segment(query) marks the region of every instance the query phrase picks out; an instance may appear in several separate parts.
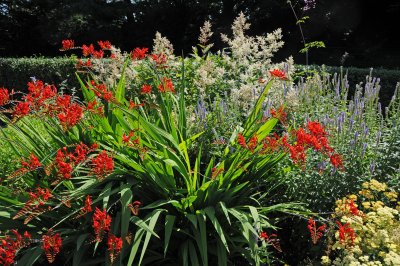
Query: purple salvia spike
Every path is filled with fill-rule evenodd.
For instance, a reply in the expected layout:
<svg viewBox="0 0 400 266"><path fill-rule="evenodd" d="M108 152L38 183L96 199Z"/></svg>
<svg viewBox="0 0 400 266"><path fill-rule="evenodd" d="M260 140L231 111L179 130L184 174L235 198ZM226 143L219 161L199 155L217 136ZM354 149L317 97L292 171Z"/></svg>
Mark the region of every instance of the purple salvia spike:
<svg viewBox="0 0 400 266"><path fill-rule="evenodd" d="M369 144L365 143L363 144L362 153L362 157L364 157L366 149L367 149L368 145Z"/></svg>
<svg viewBox="0 0 400 266"><path fill-rule="evenodd" d="M380 131L378 131L376 135L376 145L379 145L380 144L380 140L382 135L382 132Z"/></svg>
<svg viewBox="0 0 400 266"><path fill-rule="evenodd" d="M371 174L373 174L375 170L375 165L376 167L375 162L372 162L370 165L370 169L369 169Z"/></svg>
<svg viewBox="0 0 400 266"><path fill-rule="evenodd" d="M352 116L349 121L350 129L351 131L353 127L355 121L354 120Z"/></svg>
<svg viewBox="0 0 400 266"><path fill-rule="evenodd" d="M353 140L352 139L349 143L350 148L351 147L354 147L355 145L355 141Z"/></svg>
<svg viewBox="0 0 400 266"><path fill-rule="evenodd" d="M367 136L369 132L369 130L368 126L365 126L364 129L364 136Z"/></svg>

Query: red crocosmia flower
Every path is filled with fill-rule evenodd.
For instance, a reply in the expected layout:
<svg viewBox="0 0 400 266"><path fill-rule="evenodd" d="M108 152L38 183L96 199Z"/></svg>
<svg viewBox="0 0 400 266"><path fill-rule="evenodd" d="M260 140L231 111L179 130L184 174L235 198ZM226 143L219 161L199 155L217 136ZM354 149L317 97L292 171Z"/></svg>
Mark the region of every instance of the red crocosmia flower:
<svg viewBox="0 0 400 266"><path fill-rule="evenodd" d="M110 259L111 263L113 263L120 252L122 248L122 244L123 244L122 238L119 238L112 234L111 233L108 237L107 245L108 247L107 251L108 250L110 255Z"/></svg>
<svg viewBox="0 0 400 266"><path fill-rule="evenodd" d="M29 232L25 231L24 234L24 238L29 239L30 241L31 237L31 234Z"/></svg>
<svg viewBox="0 0 400 266"><path fill-rule="evenodd" d="M342 224L338 221L336 221L337 224L339 228L338 227L339 235L339 240L341 244L345 246L345 248L350 248L354 246L354 242L356 237L354 229L352 229L348 223Z"/></svg>
<svg viewBox="0 0 400 266"><path fill-rule="evenodd" d="M92 211L92 206L91 208L92 203L92 199L91 199L90 195L87 195L85 200L85 204L83 208L83 210L86 214L87 213Z"/></svg>
<svg viewBox="0 0 400 266"><path fill-rule="evenodd" d="M139 207L143 204L139 201L134 201L134 202L128 205L128 206L131 210L132 214L135 216L137 216L139 211Z"/></svg>
<svg viewBox="0 0 400 266"><path fill-rule="evenodd" d="M92 67L92 63L90 59L88 59L84 65L86 67Z"/></svg>
<svg viewBox="0 0 400 266"><path fill-rule="evenodd" d="M114 169L114 163L112 157L108 156L106 151L104 151L101 153L96 157L92 159L92 172L96 175L98 179L102 179L106 176L112 173Z"/></svg>
<svg viewBox="0 0 400 266"><path fill-rule="evenodd" d="M86 160L88 153L94 149L89 149L89 148L86 144L82 143L81 143L76 146L74 153L69 155L71 161L73 161L76 165Z"/></svg>
<svg viewBox="0 0 400 266"><path fill-rule="evenodd" d="M89 101L88 100L87 109L94 112L95 110L95 106L97 105L97 101L95 100L91 101L93 102Z"/></svg>
<svg viewBox="0 0 400 266"><path fill-rule="evenodd" d="M98 58L99 59L104 57L104 52L103 50L95 51L95 49L92 53L92 54L94 58Z"/></svg>
<svg viewBox="0 0 400 266"><path fill-rule="evenodd" d="M350 200L346 199L343 204L341 204L338 206L342 213L346 214L350 214L356 216L360 216L360 212L357 207L354 201L355 200Z"/></svg>
<svg viewBox="0 0 400 266"><path fill-rule="evenodd" d="M44 251L46 256L49 263L53 263L55 260L56 255L60 252L62 245L62 239L58 233L54 234L51 230L47 234L42 236L42 239L43 243L42 248Z"/></svg>
<svg viewBox="0 0 400 266"><path fill-rule="evenodd" d="M89 56L93 54L95 50L93 44L88 45L90 46L84 45L82 45L82 51L84 57Z"/></svg>
<svg viewBox="0 0 400 266"><path fill-rule="evenodd" d="M164 68L167 61L166 55L162 54L152 54L151 57L154 62L155 62L158 67Z"/></svg>
<svg viewBox="0 0 400 266"><path fill-rule="evenodd" d="M97 83L93 80L91 80L90 85L91 85L90 89L94 92L96 96L101 98L107 101L107 102L115 100L111 91L107 90L106 86L103 84L95 84Z"/></svg>
<svg viewBox="0 0 400 266"><path fill-rule="evenodd" d="M247 148L247 145L244 137L240 132L238 135L238 144L244 148Z"/></svg>
<svg viewBox="0 0 400 266"><path fill-rule="evenodd" d="M325 130L321 123L317 122L310 121L307 125L308 129L312 135L316 136L317 137L324 137L328 134L325 131Z"/></svg>
<svg viewBox="0 0 400 266"><path fill-rule="evenodd" d="M58 96L56 100L57 107L61 109L66 108L68 108L70 106L71 100L71 96L69 95L63 94L65 95Z"/></svg>
<svg viewBox="0 0 400 266"><path fill-rule="evenodd" d="M272 234L268 236L267 232L261 231L259 237L262 241L264 241L270 245L272 245L277 251L282 252L281 245L280 247L279 239L278 239L276 234Z"/></svg>
<svg viewBox="0 0 400 266"><path fill-rule="evenodd" d="M97 143L93 143L91 146L91 150L95 150L98 149L99 145Z"/></svg>
<svg viewBox="0 0 400 266"><path fill-rule="evenodd" d="M76 66L77 68L81 68L84 67L89 68L93 66L91 61L92 60L88 59L84 62L80 59L78 59L77 62Z"/></svg>
<svg viewBox="0 0 400 266"><path fill-rule="evenodd" d="M132 131L130 131L129 135L123 134L122 139L123 142L125 143L129 143L131 139L134 135L134 132Z"/></svg>
<svg viewBox="0 0 400 266"><path fill-rule="evenodd" d="M138 137L132 141L133 145L136 146L140 145L140 138Z"/></svg>
<svg viewBox="0 0 400 266"><path fill-rule="evenodd" d="M48 200L53 197L49 189L43 189L39 187L38 187L35 192L28 192L29 196L29 200L25 202L25 204L23 208L12 218L16 219L25 215L27 215L26 220L25 218L24 224L26 224L34 218L42 213L50 209L45 206L45 205Z"/></svg>
<svg viewBox="0 0 400 266"><path fill-rule="evenodd" d="M84 206L81 209L79 213L75 218L76 219L77 219L93 211L92 206L92 197L91 199L90 195L87 195L84 202Z"/></svg>
<svg viewBox="0 0 400 266"><path fill-rule="evenodd" d="M101 106L96 107L97 103L98 104L96 100L91 101L93 102L88 101L87 108L87 110L93 113L98 115L102 115L104 110L103 111L103 107Z"/></svg>
<svg viewBox="0 0 400 266"><path fill-rule="evenodd" d="M291 158L295 163L300 163L305 167L306 151L309 149L313 149L316 151L320 152L327 157L330 158L331 163L334 167L343 169L343 164L342 159L340 155L334 153L334 149L330 146L327 138L327 134L324 129L322 125L318 122L309 122L306 128L300 128L291 132L291 135L294 137L295 145L291 145L286 140L284 144L282 141L283 146L290 152Z"/></svg>
<svg viewBox="0 0 400 266"><path fill-rule="evenodd" d="M297 163L304 164L305 160L306 160L305 147L301 145L295 145L293 146L291 145L287 148L289 148L290 155L293 162L297 164Z"/></svg>
<svg viewBox="0 0 400 266"><path fill-rule="evenodd" d="M131 147L136 148L140 145L140 137L136 137L136 138L132 140L132 138L134 135L134 131L131 130L129 134L130 135L123 134L122 139L123 143Z"/></svg>
<svg viewBox="0 0 400 266"><path fill-rule="evenodd" d="M0 88L0 106L2 106L8 103L9 99L9 91L5 88Z"/></svg>
<svg viewBox="0 0 400 266"><path fill-rule="evenodd" d="M152 88L151 85L144 84L141 88L141 94L147 94L151 93Z"/></svg>
<svg viewBox="0 0 400 266"><path fill-rule="evenodd" d="M173 84L170 78L163 77L161 80L161 82L158 86L159 91L163 93L168 92L174 93L175 91Z"/></svg>
<svg viewBox="0 0 400 266"><path fill-rule="evenodd" d="M38 168L42 166L42 165L37 157L33 154L31 154L29 158L29 162L24 162L26 161L22 160L21 164L25 169L30 170L30 171Z"/></svg>
<svg viewBox="0 0 400 266"><path fill-rule="evenodd" d="M102 50L110 50L111 48L111 43L108 41L98 41L98 44Z"/></svg>
<svg viewBox="0 0 400 266"><path fill-rule="evenodd" d="M277 151L275 150L279 147L278 143L278 139L277 139L274 137L268 137L270 136L266 137L263 143L262 153L265 153L267 151Z"/></svg>
<svg viewBox="0 0 400 266"><path fill-rule="evenodd" d="M104 91L102 97L104 100L108 102L112 100L113 99L113 95L111 91Z"/></svg>
<svg viewBox="0 0 400 266"><path fill-rule="evenodd" d="M271 77L280 79L281 80L288 80L288 77L287 77L285 72L281 70L277 69L276 69L269 71L269 72L271 76Z"/></svg>
<svg viewBox="0 0 400 266"><path fill-rule="evenodd" d="M14 117L18 117L19 118L25 116L29 114L31 110L30 107L30 103L28 102L18 102L15 108L13 115Z"/></svg>
<svg viewBox="0 0 400 266"><path fill-rule="evenodd" d="M29 245L31 241L31 237L29 233L25 231L24 235L22 237L17 230L12 229L11 232L12 232L14 236L12 237L8 235L5 235L5 236L1 238L0 245L0 265L10 266L15 265L15 258L16 254L20 249Z"/></svg>
<svg viewBox="0 0 400 266"><path fill-rule="evenodd" d="M96 242L101 242L105 234L106 233L110 230L111 222L111 217L107 214L106 210L101 211L101 210L96 207L93 216L93 230L94 228Z"/></svg>
<svg viewBox="0 0 400 266"><path fill-rule="evenodd" d="M266 232L262 231L261 230L259 237L260 239L264 241L268 241L269 238Z"/></svg>
<svg viewBox="0 0 400 266"><path fill-rule="evenodd" d="M217 167L213 167L211 170L211 178L214 179L220 175L224 170L223 168L219 168L219 170Z"/></svg>
<svg viewBox="0 0 400 266"><path fill-rule="evenodd" d="M148 48L140 48L138 47L134 49L131 53L131 58L135 60L140 60L145 58L147 54L148 50Z"/></svg>
<svg viewBox="0 0 400 266"><path fill-rule="evenodd" d="M258 137L257 133L254 133L254 134L250 139L247 145L248 149L251 151L252 151L257 147L258 141Z"/></svg>
<svg viewBox="0 0 400 266"><path fill-rule="evenodd" d="M83 107L76 103L72 103L68 108L64 108L58 115L57 117L58 117L60 123L64 130L67 130L72 127L79 123L83 116Z"/></svg>
<svg viewBox="0 0 400 266"><path fill-rule="evenodd" d="M57 152L56 159L56 166L58 170L58 176L63 178L64 179L70 179L72 174L73 168L70 162L69 161L69 155L66 147L62 147L64 148L58 150Z"/></svg>
<svg viewBox="0 0 400 266"><path fill-rule="evenodd" d="M332 156L331 154L330 160L331 164L336 168L339 168L343 170L344 168L342 158L339 154L333 154Z"/></svg>
<svg viewBox="0 0 400 266"><path fill-rule="evenodd" d="M81 144L76 145L74 152L68 152L67 147L64 147L58 150L55 161L55 165L58 171L58 176L64 179L70 179L74 168L80 163L86 160L89 152L93 150L83 143L79 143Z"/></svg>
<svg viewBox="0 0 400 266"><path fill-rule="evenodd" d="M140 103L136 104L135 102L131 101L129 103L129 107L127 108L132 109L133 109L144 106L144 103Z"/></svg>
<svg viewBox="0 0 400 266"><path fill-rule="evenodd" d="M34 110L39 111L40 108L46 106L45 101L54 98L55 95L56 97L57 91L54 85L45 85L42 81L38 80L37 80L33 82L28 82L28 91L29 93L25 96L24 97L25 101L30 103L30 107Z"/></svg>
<svg viewBox="0 0 400 266"><path fill-rule="evenodd" d="M62 43L62 48L60 50L64 51L67 50L72 49L76 46L75 45L74 41L69 39L70 40L63 40Z"/></svg>
<svg viewBox="0 0 400 266"><path fill-rule="evenodd" d="M352 215L357 216L360 214L358 209L353 200L349 200L347 203L349 207L349 210Z"/></svg>
<svg viewBox="0 0 400 266"><path fill-rule="evenodd" d="M311 217L308 221L308 225L307 227L311 235L311 239L313 244L317 244L318 240L322 237L326 228L326 224L324 224L320 226L317 228L315 220Z"/></svg>
<svg viewBox="0 0 400 266"><path fill-rule="evenodd" d="M284 106L280 106L278 110L276 111L274 108L270 109L270 113L272 117L277 119L283 124L287 123L286 122L287 116L286 112L284 112Z"/></svg>

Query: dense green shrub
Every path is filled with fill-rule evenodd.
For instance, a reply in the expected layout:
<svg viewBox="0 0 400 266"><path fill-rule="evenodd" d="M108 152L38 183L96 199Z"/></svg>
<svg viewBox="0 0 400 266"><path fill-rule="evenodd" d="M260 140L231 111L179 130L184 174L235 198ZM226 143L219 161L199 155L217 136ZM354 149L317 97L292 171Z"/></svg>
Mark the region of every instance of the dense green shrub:
<svg viewBox="0 0 400 266"><path fill-rule="evenodd" d="M46 58L34 57L32 58L0 58L0 87L6 87L6 88L24 91L26 88L27 81L29 81L31 77L41 80L46 80L48 83L57 85L64 84L71 88L75 87L78 88L79 86L75 76L75 60L72 58L63 57L57 58Z"/></svg>

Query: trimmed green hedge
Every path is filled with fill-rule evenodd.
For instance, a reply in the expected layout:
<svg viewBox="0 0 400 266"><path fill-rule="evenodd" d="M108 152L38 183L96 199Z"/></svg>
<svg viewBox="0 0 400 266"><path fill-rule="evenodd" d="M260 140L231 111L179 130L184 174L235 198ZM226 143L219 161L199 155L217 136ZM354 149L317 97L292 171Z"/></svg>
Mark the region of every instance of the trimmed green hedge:
<svg viewBox="0 0 400 266"><path fill-rule="evenodd" d="M33 77L58 86L64 82L69 88L80 87L75 76L75 60L71 58L61 57L59 58L0 58L0 87L12 88L23 91L26 90L26 83ZM380 96L382 104L386 106L392 97L397 83L400 82L400 70L373 69L372 76L380 78L381 91ZM343 72L348 74L348 78L351 88L355 88L355 84L365 81L366 76L370 74L371 70L367 68L344 67ZM333 67L327 66L323 68L330 73L341 73L341 67ZM314 65L307 68L310 69L321 71L323 67ZM297 65L300 71L305 69L305 66Z"/></svg>
<svg viewBox="0 0 400 266"><path fill-rule="evenodd" d="M27 83L31 80L30 77L35 77L35 78L58 86L62 83L64 83L70 88L75 87L75 88L80 87L75 75L75 60L71 58L0 58L0 87L4 87L17 90L24 91L27 89Z"/></svg>
<svg viewBox="0 0 400 266"><path fill-rule="evenodd" d="M387 106L392 98L397 84L400 82L400 70L392 70L379 68L377 69L364 68L348 67L321 66L320 66L313 65L308 67L309 70L323 71L323 70L331 74L344 72L342 74L347 74L350 87L350 91L354 91L355 85L361 82L365 85L366 77L370 75L372 70L372 77L380 78L380 83L379 83L381 87L380 92L380 100L383 106ZM301 71L305 71L307 67L298 65L297 68Z"/></svg>

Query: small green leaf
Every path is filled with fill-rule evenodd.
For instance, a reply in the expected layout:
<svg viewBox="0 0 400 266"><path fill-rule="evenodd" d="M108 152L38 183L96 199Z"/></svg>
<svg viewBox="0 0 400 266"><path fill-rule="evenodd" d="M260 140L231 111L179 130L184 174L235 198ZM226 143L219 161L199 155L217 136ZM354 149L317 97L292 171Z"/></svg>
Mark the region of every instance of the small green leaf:
<svg viewBox="0 0 400 266"><path fill-rule="evenodd" d="M173 228L176 217L171 215L166 215L165 220L165 228L164 245L164 257L165 257L167 252Z"/></svg>

